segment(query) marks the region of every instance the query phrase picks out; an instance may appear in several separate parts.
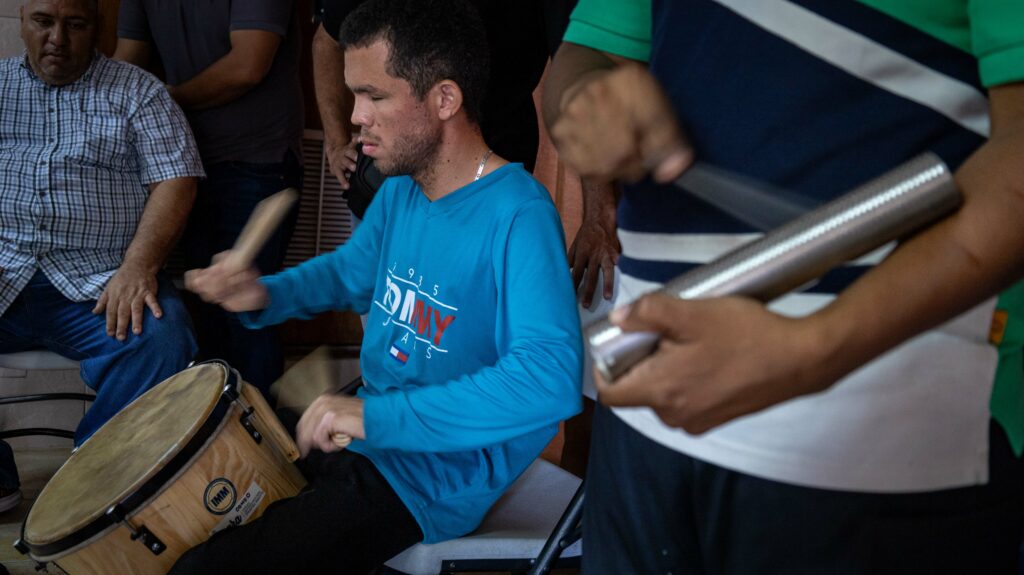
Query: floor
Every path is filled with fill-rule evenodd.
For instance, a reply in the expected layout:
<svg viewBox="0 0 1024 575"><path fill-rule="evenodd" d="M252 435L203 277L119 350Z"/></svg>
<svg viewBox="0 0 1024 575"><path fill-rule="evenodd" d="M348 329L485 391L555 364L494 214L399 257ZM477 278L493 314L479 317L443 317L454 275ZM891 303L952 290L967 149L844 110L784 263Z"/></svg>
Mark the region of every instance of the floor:
<svg viewBox="0 0 1024 575"><path fill-rule="evenodd" d="M13 542L19 537L22 522L27 515L32 503L48 480L70 454L70 440L68 448L40 449L16 451L16 458L21 479L24 499L16 509L0 515L0 563L13 575L35 575L43 572L35 571L36 563L14 549Z"/></svg>

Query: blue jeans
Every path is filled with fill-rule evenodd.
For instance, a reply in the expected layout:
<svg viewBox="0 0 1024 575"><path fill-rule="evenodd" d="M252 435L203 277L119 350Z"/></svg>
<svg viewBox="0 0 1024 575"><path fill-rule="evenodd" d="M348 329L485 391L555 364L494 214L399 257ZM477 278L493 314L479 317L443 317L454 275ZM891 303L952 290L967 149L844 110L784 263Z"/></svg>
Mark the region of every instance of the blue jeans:
<svg viewBox="0 0 1024 575"><path fill-rule="evenodd" d="M287 153L283 162L266 164L239 162L224 162L206 166L207 178L200 181L197 196L182 243L187 269L207 267L215 254L231 248L257 203L284 188L291 187L301 190L302 178L301 164L293 153ZM251 331L242 325L236 315L214 305L197 303L193 313L200 350L200 359L223 359L240 372L244 380L260 389L269 400L269 386L283 374L283 353L277 331L274 327ZM297 204L256 258L255 264L262 274L270 274L280 270L298 215Z"/></svg>
<svg viewBox="0 0 1024 575"><path fill-rule="evenodd" d="M74 302L62 295L41 272L37 272L0 319L0 353L9 353L37 348L45 348L80 362L80 374L85 383L96 392L96 398L76 429L75 445L81 444L118 411L150 388L187 367L197 350L188 315L170 280L160 274L158 297L164 316L157 321L147 309L144 315L142 334L136 335L129 330L124 343L107 335L105 315L91 313L96 301ZM18 487L18 477L9 446L0 440L0 487Z"/></svg>

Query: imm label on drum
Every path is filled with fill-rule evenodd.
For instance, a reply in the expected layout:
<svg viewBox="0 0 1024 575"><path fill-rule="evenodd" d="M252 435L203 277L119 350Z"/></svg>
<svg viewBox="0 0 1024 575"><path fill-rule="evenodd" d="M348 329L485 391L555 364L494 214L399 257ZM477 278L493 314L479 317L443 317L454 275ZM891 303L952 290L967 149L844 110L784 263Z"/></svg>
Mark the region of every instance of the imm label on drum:
<svg viewBox="0 0 1024 575"><path fill-rule="evenodd" d="M232 497L232 506L223 514L224 516L221 520L210 532L211 535L228 527L241 525L246 522L255 512L265 496L265 492L260 487L256 481L253 481L248 488L237 500L236 503ZM209 497L207 505L209 510ZM231 485L225 478L224 481Z"/></svg>
<svg viewBox="0 0 1024 575"><path fill-rule="evenodd" d="M209 512L215 515L223 515L229 512L235 505L237 494L236 489L232 482L225 478L220 477L211 481L206 488L204 494L204 505Z"/></svg>

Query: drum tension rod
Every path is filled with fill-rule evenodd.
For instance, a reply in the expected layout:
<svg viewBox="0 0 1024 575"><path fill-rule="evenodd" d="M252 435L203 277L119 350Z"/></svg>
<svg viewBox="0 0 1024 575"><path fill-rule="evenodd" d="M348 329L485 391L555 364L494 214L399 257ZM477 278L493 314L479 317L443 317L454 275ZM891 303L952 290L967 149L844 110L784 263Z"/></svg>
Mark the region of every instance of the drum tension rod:
<svg viewBox="0 0 1024 575"><path fill-rule="evenodd" d="M136 528L127 518L123 509L120 504L116 504L108 509L107 514L114 522L121 524L130 532L130 539L134 541L138 540L155 555L159 555L166 549L166 545L154 534L144 526Z"/></svg>
<svg viewBox="0 0 1024 575"><path fill-rule="evenodd" d="M260 431L256 429L251 419L255 409L246 403L239 392L237 386L226 384L223 390L223 394L232 402L238 404L242 411L239 421L250 436L257 444L261 444L263 437Z"/></svg>

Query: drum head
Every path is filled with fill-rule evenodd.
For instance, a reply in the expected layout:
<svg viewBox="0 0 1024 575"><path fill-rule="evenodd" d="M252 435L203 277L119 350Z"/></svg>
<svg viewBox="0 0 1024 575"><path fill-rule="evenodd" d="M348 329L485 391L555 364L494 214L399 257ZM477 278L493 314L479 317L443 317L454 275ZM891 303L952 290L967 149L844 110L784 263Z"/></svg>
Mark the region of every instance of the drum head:
<svg viewBox="0 0 1024 575"><path fill-rule="evenodd" d="M174 457L209 417L216 405L228 376L226 365L209 363L192 367L169 378L138 398L112 418L72 455L43 489L25 521L23 538L29 545L45 545L69 536L106 513L109 508L134 492Z"/></svg>

